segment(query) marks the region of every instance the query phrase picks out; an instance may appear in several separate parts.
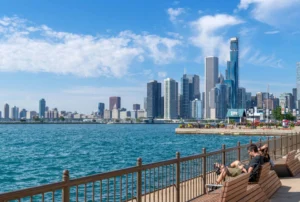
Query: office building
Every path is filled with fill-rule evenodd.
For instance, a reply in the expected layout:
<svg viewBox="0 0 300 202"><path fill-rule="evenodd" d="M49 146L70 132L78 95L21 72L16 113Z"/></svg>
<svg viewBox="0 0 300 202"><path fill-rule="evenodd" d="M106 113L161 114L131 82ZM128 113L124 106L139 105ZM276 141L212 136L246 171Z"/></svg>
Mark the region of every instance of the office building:
<svg viewBox="0 0 300 202"><path fill-rule="evenodd" d="M138 110L137 113L137 118L146 118L148 116L149 117L147 114L147 112L143 110Z"/></svg>
<svg viewBox="0 0 300 202"><path fill-rule="evenodd" d="M26 115L26 119L32 120L32 119L38 115L39 114L35 111L27 111Z"/></svg>
<svg viewBox="0 0 300 202"><path fill-rule="evenodd" d="M109 100L109 110L113 110L114 108L119 109L121 108L121 97L113 96L114 97L110 97Z"/></svg>
<svg viewBox="0 0 300 202"><path fill-rule="evenodd" d="M191 118L198 120L202 119L202 104L201 100L196 99L192 101L191 102Z"/></svg>
<svg viewBox="0 0 300 202"><path fill-rule="evenodd" d="M246 109L246 89L241 87L238 89L238 104L239 102L238 107L241 109Z"/></svg>
<svg viewBox="0 0 300 202"><path fill-rule="evenodd" d="M105 104L103 103L98 103L98 112L97 113L100 118L104 118L104 116Z"/></svg>
<svg viewBox="0 0 300 202"><path fill-rule="evenodd" d="M155 80L148 82L147 85L147 116L150 118L156 118L161 116L161 83L160 83Z"/></svg>
<svg viewBox="0 0 300 202"><path fill-rule="evenodd" d="M104 112L104 119L109 120L111 119L112 114L111 110L105 109Z"/></svg>
<svg viewBox="0 0 300 202"><path fill-rule="evenodd" d="M251 92L246 92L246 108L247 110L251 108L251 99L252 95L251 97Z"/></svg>
<svg viewBox="0 0 300 202"><path fill-rule="evenodd" d="M263 107L263 93L262 92L258 92L256 95L256 100L257 98L256 104L257 102L257 107L258 109L262 109Z"/></svg>
<svg viewBox="0 0 300 202"><path fill-rule="evenodd" d="M40 118L44 118L45 116L46 107L46 103L45 99L41 99L39 102L39 116Z"/></svg>
<svg viewBox="0 0 300 202"><path fill-rule="evenodd" d="M196 99L200 100L200 77L197 75L189 75L185 76L189 79L189 100L192 101Z"/></svg>
<svg viewBox="0 0 300 202"><path fill-rule="evenodd" d="M144 110L147 111L147 97L145 97L144 100Z"/></svg>
<svg viewBox="0 0 300 202"><path fill-rule="evenodd" d="M137 111L139 110L133 110L132 112L131 110L130 117L132 119L137 119Z"/></svg>
<svg viewBox="0 0 300 202"><path fill-rule="evenodd" d="M216 57L206 57L205 60L205 96L204 107L204 117L207 118L211 118L210 113L209 101L210 97L209 95L211 90L214 88L218 81L218 58Z"/></svg>
<svg viewBox="0 0 300 202"><path fill-rule="evenodd" d="M0 110L0 119L2 119L2 112Z"/></svg>
<svg viewBox="0 0 300 202"><path fill-rule="evenodd" d="M238 107L238 99L239 79L239 45L238 38L235 37L230 39L230 61L227 62L226 76L226 80L228 80L233 81L227 84L230 84L230 101L229 99L230 104L230 108L235 109L239 108Z"/></svg>
<svg viewBox="0 0 300 202"><path fill-rule="evenodd" d="M178 103L177 98L178 100L178 83L174 80L170 78L168 78L164 80L164 119L169 119L167 120L179 118L178 117L178 115L177 111Z"/></svg>
<svg viewBox="0 0 300 202"><path fill-rule="evenodd" d="M297 88L293 88L292 90L293 98L294 102L293 100L293 109L298 109L297 102Z"/></svg>
<svg viewBox="0 0 300 202"><path fill-rule="evenodd" d="M120 119L125 120L126 119L131 118L131 111L120 111Z"/></svg>
<svg viewBox="0 0 300 202"><path fill-rule="evenodd" d="M14 120L18 120L19 118L19 108L15 106L12 108L11 109L11 119Z"/></svg>
<svg viewBox="0 0 300 202"><path fill-rule="evenodd" d="M216 92L216 100L215 102L217 106L216 107L216 118L221 119L225 119L226 117L227 112L229 104L228 95L228 87L221 79L220 83L216 84L216 88L215 86Z"/></svg>
<svg viewBox="0 0 300 202"><path fill-rule="evenodd" d="M163 118L164 116L164 96L162 96L161 99L161 103L160 107L161 105L161 109L160 116L157 118Z"/></svg>
<svg viewBox="0 0 300 202"><path fill-rule="evenodd" d="M140 104L133 104L133 110L135 111L140 110Z"/></svg>
<svg viewBox="0 0 300 202"><path fill-rule="evenodd" d="M218 100L218 96L217 93L218 89L216 89L215 87L211 89L209 95L209 99L210 119L217 119L217 109L218 111L217 107L219 106Z"/></svg>
<svg viewBox="0 0 300 202"><path fill-rule="evenodd" d="M279 102L280 107L285 109L288 108L288 111L292 111L293 101L293 97L291 93L282 93L279 98L279 100L280 104Z"/></svg>
<svg viewBox="0 0 300 202"><path fill-rule="evenodd" d="M185 73L181 79L181 99L180 97L181 102L180 109L180 116L185 119L189 118L190 116L190 95L189 90L190 88L189 83L189 79Z"/></svg>
<svg viewBox="0 0 300 202"><path fill-rule="evenodd" d="M10 105L6 104L4 106L4 117L2 118L6 119L9 119L9 106Z"/></svg>
<svg viewBox="0 0 300 202"><path fill-rule="evenodd" d="M114 108L113 107L112 114L112 119L120 119L120 109Z"/></svg>
<svg viewBox="0 0 300 202"><path fill-rule="evenodd" d="M298 94L297 92L297 102L298 100L299 102L300 98L300 62L299 62L297 63L296 64L296 68L297 74L296 79L297 91L298 92L299 92ZM298 105L298 109L300 109L300 106ZM298 102L297 103L298 104Z"/></svg>

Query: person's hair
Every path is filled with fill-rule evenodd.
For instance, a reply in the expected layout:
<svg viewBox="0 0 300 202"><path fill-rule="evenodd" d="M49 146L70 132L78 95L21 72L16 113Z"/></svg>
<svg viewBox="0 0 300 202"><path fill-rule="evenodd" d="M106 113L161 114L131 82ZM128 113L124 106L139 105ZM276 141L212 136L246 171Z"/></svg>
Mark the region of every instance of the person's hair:
<svg viewBox="0 0 300 202"><path fill-rule="evenodd" d="M258 148L256 144L251 144L251 145L247 147L248 151L254 152L258 152Z"/></svg>

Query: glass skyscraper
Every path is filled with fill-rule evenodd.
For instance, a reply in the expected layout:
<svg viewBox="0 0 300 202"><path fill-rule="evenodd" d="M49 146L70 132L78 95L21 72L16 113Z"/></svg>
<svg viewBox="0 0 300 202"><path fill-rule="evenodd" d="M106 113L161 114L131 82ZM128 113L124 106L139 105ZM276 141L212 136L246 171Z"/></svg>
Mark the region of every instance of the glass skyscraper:
<svg viewBox="0 0 300 202"><path fill-rule="evenodd" d="M297 83L297 103L296 101L297 105L298 105L298 100L300 100L300 62L299 62L295 65L297 65L297 81L296 79ZM298 106L297 107L299 110L300 106Z"/></svg>
<svg viewBox="0 0 300 202"><path fill-rule="evenodd" d="M98 103L98 116L101 116L99 117L104 118L104 116L105 104L103 103Z"/></svg>
<svg viewBox="0 0 300 202"><path fill-rule="evenodd" d="M148 82L147 85L147 117L152 118L156 118L161 116L161 83L160 83L155 80Z"/></svg>
<svg viewBox="0 0 300 202"><path fill-rule="evenodd" d="M189 80L188 76L185 73L181 79L181 95L180 112L180 116L183 118L189 118L190 116L190 103Z"/></svg>
<svg viewBox="0 0 300 202"><path fill-rule="evenodd" d="M238 38L235 37L230 39L230 61L227 62L226 79L227 80L231 80L232 82L231 90L230 94L231 96L231 100L228 102L230 103L229 107L233 109L235 109L239 107L238 104L238 99L239 79L239 53Z"/></svg>
<svg viewBox="0 0 300 202"><path fill-rule="evenodd" d="M41 99L39 102L39 116L40 118L44 118L45 116L46 107L46 103L45 99Z"/></svg>

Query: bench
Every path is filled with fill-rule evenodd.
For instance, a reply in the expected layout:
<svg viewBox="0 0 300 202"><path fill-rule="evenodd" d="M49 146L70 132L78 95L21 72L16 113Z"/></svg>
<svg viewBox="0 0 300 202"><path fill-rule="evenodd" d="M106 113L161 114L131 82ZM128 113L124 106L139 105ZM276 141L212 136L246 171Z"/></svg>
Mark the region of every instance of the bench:
<svg viewBox="0 0 300 202"><path fill-rule="evenodd" d="M274 169L278 176L281 177L291 177L296 176L299 172L300 174L300 163L299 159L295 157L296 155L296 150L293 150L287 154L286 158L282 158L275 161L274 164Z"/></svg>
<svg viewBox="0 0 300 202"><path fill-rule="evenodd" d="M247 189L248 182L250 174L246 173L247 174L242 174L234 178L231 178L223 182L223 187L214 191L194 199L190 201L192 202L235 202L239 200L243 197L243 193L245 193Z"/></svg>

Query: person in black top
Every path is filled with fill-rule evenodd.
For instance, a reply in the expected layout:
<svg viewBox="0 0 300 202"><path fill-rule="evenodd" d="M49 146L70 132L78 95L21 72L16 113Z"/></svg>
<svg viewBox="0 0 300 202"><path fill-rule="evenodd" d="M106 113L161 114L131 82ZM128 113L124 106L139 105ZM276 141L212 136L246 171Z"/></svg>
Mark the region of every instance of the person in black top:
<svg viewBox="0 0 300 202"><path fill-rule="evenodd" d="M231 165L232 167L232 164L236 164L235 169L241 169L241 171L239 172L234 172L239 174L232 176L230 171L231 167L226 167L222 165L221 164L220 174L216 182L217 184L221 183L226 176L230 176L234 177L242 173L242 172L246 173L250 173L249 182L255 182L258 176L260 167L264 162L264 157L259 154L257 145L253 144L252 144L247 148L250 156L252 156L252 158L248 165L244 165L240 162L238 161L234 161Z"/></svg>

